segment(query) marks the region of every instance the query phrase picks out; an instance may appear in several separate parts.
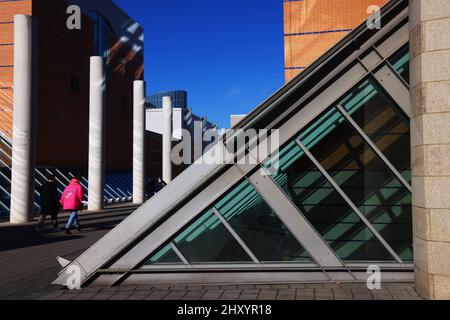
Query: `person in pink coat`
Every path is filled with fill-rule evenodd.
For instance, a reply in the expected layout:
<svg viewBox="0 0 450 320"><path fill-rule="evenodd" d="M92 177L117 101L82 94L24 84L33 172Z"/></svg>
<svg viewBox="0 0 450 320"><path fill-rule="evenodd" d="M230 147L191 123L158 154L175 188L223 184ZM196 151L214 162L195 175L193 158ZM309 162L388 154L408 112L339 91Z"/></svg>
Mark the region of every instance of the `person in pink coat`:
<svg viewBox="0 0 450 320"><path fill-rule="evenodd" d="M73 223L79 232L81 229L78 218L78 211L83 209L83 203L82 201L84 197L84 193L79 181L77 178L73 178L69 185L65 189L63 193L60 201L64 211L70 213L70 216L66 226L65 233L67 234L71 234L70 230Z"/></svg>

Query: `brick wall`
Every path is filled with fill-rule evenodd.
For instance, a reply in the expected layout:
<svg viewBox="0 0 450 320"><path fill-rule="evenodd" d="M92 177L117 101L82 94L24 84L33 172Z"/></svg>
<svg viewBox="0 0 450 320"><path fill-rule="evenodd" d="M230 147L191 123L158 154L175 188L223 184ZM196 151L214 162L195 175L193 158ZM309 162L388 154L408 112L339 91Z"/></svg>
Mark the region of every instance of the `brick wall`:
<svg viewBox="0 0 450 320"><path fill-rule="evenodd" d="M13 18L15 14L32 14L38 22L38 45L37 106L37 137L36 166L62 167L86 169L88 161L89 109L89 61L93 51L93 23L89 17L83 15L81 31L75 32L71 31L66 28L67 4L62 0L21 0L17 1L0 1L0 130L11 138L12 134L11 130L13 98L12 82L13 74ZM133 54L129 47L118 42L116 36L111 33L110 40L112 47L108 69L106 105L106 144L105 151L107 171L119 170L131 172L132 165L133 79L143 79L143 56Z"/></svg>
<svg viewBox="0 0 450 320"><path fill-rule="evenodd" d="M14 49L13 45L14 39L14 14L32 14L32 0L20 0L18 1L1 1L0 4L0 131L4 133L7 137L12 138L12 119L13 97L13 57Z"/></svg>
<svg viewBox="0 0 450 320"><path fill-rule="evenodd" d="M381 6L389 1L389 0L316 0L284 0L284 19L285 41L285 80L288 82L321 56L329 49L346 36L349 32L360 24L368 17L367 10L370 5L376 5Z"/></svg>

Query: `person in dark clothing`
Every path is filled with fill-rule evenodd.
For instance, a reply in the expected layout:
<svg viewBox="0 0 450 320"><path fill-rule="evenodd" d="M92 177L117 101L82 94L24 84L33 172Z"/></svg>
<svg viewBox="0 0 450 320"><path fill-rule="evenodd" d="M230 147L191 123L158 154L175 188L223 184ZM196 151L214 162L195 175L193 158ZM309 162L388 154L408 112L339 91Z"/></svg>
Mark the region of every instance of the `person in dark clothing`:
<svg viewBox="0 0 450 320"><path fill-rule="evenodd" d="M58 228L58 221L59 201L59 197L57 187L55 180L55 176L50 173L47 177L47 181L39 188L38 192L40 193L41 207L41 211L36 230L38 233L46 220L47 215L51 215L51 221L54 228Z"/></svg>
<svg viewBox="0 0 450 320"><path fill-rule="evenodd" d="M155 181L154 183L153 179L149 179L146 185L146 191L147 199L150 199L155 193Z"/></svg>
<svg viewBox="0 0 450 320"><path fill-rule="evenodd" d="M156 183L155 189L155 193L157 193L161 190L166 186L167 186L167 182L166 184L162 178L158 178L157 182Z"/></svg>

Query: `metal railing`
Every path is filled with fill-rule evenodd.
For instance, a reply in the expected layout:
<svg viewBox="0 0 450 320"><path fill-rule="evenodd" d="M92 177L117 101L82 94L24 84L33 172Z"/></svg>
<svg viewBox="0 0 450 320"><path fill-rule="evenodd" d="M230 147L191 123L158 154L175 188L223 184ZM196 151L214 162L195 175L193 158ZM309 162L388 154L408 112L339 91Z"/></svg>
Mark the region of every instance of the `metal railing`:
<svg viewBox="0 0 450 320"><path fill-rule="evenodd" d="M51 168L35 168L34 213L38 213L40 209L40 198L39 189L47 179L47 174L54 174L58 191L61 195L65 188L75 176L79 178L85 195L83 203L86 207L88 203L88 185L87 174L78 170L71 169ZM12 158L12 141L1 132L0 134L0 219L7 219L10 214L11 182L11 176L12 172L11 168ZM106 174L105 181L104 198L105 204L122 203L132 201L132 175L123 173Z"/></svg>

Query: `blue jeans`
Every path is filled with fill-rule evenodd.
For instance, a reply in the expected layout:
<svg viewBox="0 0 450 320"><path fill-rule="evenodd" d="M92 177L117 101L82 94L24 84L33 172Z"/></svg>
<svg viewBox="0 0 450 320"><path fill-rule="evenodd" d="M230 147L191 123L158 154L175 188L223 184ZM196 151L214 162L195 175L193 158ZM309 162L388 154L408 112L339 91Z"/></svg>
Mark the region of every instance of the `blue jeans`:
<svg viewBox="0 0 450 320"><path fill-rule="evenodd" d="M66 229L70 229L73 223L77 229L78 228L79 228L78 213L77 211L72 211L70 215L69 219L66 226Z"/></svg>

